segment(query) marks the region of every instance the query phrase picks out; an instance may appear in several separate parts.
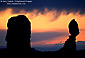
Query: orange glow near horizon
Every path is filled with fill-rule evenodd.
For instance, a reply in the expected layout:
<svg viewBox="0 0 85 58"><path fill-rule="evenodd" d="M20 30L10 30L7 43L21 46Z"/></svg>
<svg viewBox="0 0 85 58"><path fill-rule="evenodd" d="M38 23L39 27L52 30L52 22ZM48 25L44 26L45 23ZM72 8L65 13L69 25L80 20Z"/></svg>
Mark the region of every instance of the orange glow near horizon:
<svg viewBox="0 0 85 58"><path fill-rule="evenodd" d="M33 10L32 12L27 11L29 12L27 12L23 10L22 10L17 14L13 14L12 11L14 11L10 8L7 9L2 11L0 11L0 29L7 29L6 25L7 26L8 19L14 16L21 15L26 15L29 19L31 22L31 28L32 32L43 32L52 31L56 32L60 30L68 30L68 26L69 22L73 19L77 19L75 20L77 21L79 25L79 29L85 29L85 14L81 15L80 13L79 15L79 11L74 14L73 12L72 14L72 12L67 15L66 13L68 13L66 11L62 11L60 14L60 16L58 12L59 11L52 9L54 10L49 11L46 7L43 14L37 10ZM84 34L85 34L85 33L84 33L85 31L84 32L81 32L80 31L80 35L78 37L77 42L78 40L85 41L84 37L85 38ZM57 43L53 41L51 44ZM50 42L46 43L44 44L50 44L48 43Z"/></svg>
<svg viewBox="0 0 85 58"><path fill-rule="evenodd" d="M38 10L33 10L33 12L26 12L26 14L25 13L25 11L23 10L19 11L21 12L17 14L12 14L13 9L12 11L12 9L7 9L2 11L0 13L0 23L1 21L0 25L0 29L7 29L6 24L7 26L8 19L14 16L21 15L25 15L27 16L31 22L32 31L34 31L38 32L38 30L43 30L41 32L44 30L48 30L52 31L50 30L61 29L68 29L68 25L69 23L72 19L76 19L77 23L78 22L80 30L81 29L85 29L84 25L85 25L84 21L85 17L85 14L81 15L80 16L79 12L74 13L76 14L72 13L67 14L69 15L63 13L67 11L60 12L62 13L58 16L58 14L57 10L54 10L50 11L46 9L45 10L43 15L40 11L37 15L36 12L37 14ZM56 17L57 16L59 17Z"/></svg>

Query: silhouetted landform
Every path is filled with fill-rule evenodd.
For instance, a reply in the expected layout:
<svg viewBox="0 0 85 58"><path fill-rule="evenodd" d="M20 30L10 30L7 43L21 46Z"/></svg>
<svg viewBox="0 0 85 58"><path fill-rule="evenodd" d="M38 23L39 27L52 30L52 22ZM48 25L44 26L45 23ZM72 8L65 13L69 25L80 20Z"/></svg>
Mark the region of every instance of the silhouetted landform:
<svg viewBox="0 0 85 58"><path fill-rule="evenodd" d="M69 33L72 34L68 37L70 38L66 40L65 43L64 47L61 49L59 50L61 51L65 54L71 53L68 55L75 55L76 53L76 37L79 33L79 30L77 22L76 22L74 18L70 23L69 26Z"/></svg>
<svg viewBox="0 0 85 58"><path fill-rule="evenodd" d="M85 53L85 50L82 50L76 51L76 42L75 44L76 37L79 33L79 30L77 22L76 23L75 19L72 20L69 25L69 33L72 35L69 35L69 40L68 38L65 42L65 45L62 47L64 48L62 48L58 51L53 51L49 52L51 51L46 51L44 52L38 51L33 48L31 48L30 44L31 30L29 29L31 29L30 25L30 21L23 15L18 15L20 16L10 18L7 25L8 28L7 33L6 39L7 45L7 49L0 49L0 56L10 56L14 57L15 55L15 57L19 56L22 57L22 56L26 57L27 56L29 57L32 56L30 57L41 56L39 57L44 56L49 56L47 57L51 56L55 56L53 57L58 56L66 56L64 57L69 56L69 57L74 56L82 56L83 57Z"/></svg>
<svg viewBox="0 0 85 58"><path fill-rule="evenodd" d="M30 45L31 29L31 25L30 27L31 24L27 17L23 15L18 15L20 16L11 17L8 21L7 27L8 27L7 33L6 37L7 47L9 53L16 53L16 55L21 54L19 53L23 54L26 53L30 53L31 46Z"/></svg>

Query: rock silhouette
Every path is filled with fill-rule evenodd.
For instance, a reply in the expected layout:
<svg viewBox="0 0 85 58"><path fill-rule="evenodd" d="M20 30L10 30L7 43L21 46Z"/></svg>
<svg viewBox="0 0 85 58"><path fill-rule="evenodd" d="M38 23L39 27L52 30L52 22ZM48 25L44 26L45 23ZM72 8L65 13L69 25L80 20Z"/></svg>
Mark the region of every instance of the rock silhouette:
<svg viewBox="0 0 85 58"><path fill-rule="evenodd" d="M76 53L76 37L79 33L79 30L77 22L75 20L74 18L70 23L69 26L69 33L72 34L68 37L70 38L66 40L65 43L64 47L61 49L60 50L65 52L63 53L66 53L70 55L71 53L71 55L75 55Z"/></svg>
<svg viewBox="0 0 85 58"><path fill-rule="evenodd" d="M7 48L9 53L17 53L15 55L23 54L28 53L30 53L31 48L30 44L31 30L31 25L30 27L31 24L27 17L23 15L17 15L19 16L11 17L8 21L7 27L8 27L6 38L7 46Z"/></svg>
<svg viewBox="0 0 85 58"><path fill-rule="evenodd" d="M69 32L71 35L71 36L75 37L79 34L79 30L77 22L76 22L74 18L70 23L69 26Z"/></svg>
<svg viewBox="0 0 85 58"><path fill-rule="evenodd" d="M70 23L68 27L69 27L69 32L70 34L69 37L70 38L65 41L65 45L62 47L64 48L62 48L58 51L49 51L45 52L47 51L43 52L39 51L34 49L35 48L31 48L30 44L31 30L31 25L30 27L31 24L29 20L27 20L29 19L25 17L27 16L22 15L18 15L20 16L12 17L10 18L7 25L8 28L6 38L7 45L7 49L0 49L0 54L1 58L3 56L9 56L7 57L11 56L16 57L17 56L22 57L22 56L26 57L30 57L31 54L31 57L37 56L41 56L39 57L44 56L49 56L47 57L51 56L55 56L53 57L57 56L55 57L60 56L58 57L63 56L84 56L85 52L85 50L82 50L76 51L76 42L75 44L76 37L79 33L79 30L77 22L76 22L74 18Z"/></svg>

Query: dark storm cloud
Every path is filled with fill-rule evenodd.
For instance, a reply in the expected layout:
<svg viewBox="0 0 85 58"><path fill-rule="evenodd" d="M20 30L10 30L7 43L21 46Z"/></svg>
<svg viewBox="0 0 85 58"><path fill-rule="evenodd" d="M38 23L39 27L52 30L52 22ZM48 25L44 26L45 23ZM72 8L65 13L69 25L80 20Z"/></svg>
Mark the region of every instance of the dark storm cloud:
<svg viewBox="0 0 85 58"><path fill-rule="evenodd" d="M41 32L37 33L32 33L32 37L31 38L32 42L38 42L46 40L52 40L52 38L56 38L57 40L57 37L68 36L68 32Z"/></svg>
<svg viewBox="0 0 85 58"><path fill-rule="evenodd" d="M26 11L32 11L33 9L37 9L42 11L45 9L43 8L48 8L49 10L54 9L56 9L60 11L61 9L61 11L64 10L69 11L67 12L75 11L73 12L81 11L79 12L83 14L85 11L85 0L30 0L33 2L29 3L25 4L27 5L6 5L6 3L0 3L0 10L2 10L8 8L12 8L16 11L14 12L18 12L14 9L20 9L18 10L24 9Z"/></svg>
<svg viewBox="0 0 85 58"><path fill-rule="evenodd" d="M0 30L0 46L5 46L6 44L5 40L6 34L6 30Z"/></svg>
<svg viewBox="0 0 85 58"><path fill-rule="evenodd" d="M52 40L52 38L56 38L57 40L57 37L68 36L68 32L40 32L38 33L37 31L36 33L32 33L31 40L33 42L38 42L46 40ZM0 46L6 46L6 41L5 40L6 34L6 30L0 30Z"/></svg>
<svg viewBox="0 0 85 58"><path fill-rule="evenodd" d="M78 41L77 40L76 45L77 50L85 50L85 41Z"/></svg>

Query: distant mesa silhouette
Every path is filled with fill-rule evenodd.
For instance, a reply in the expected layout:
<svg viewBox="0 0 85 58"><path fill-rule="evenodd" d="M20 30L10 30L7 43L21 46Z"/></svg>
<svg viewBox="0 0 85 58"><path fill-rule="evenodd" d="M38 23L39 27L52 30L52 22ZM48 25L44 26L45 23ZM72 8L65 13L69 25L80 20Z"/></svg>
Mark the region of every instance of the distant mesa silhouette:
<svg viewBox="0 0 85 58"><path fill-rule="evenodd" d="M76 37L79 33L79 30L77 22L76 22L74 18L69 24L68 28L69 26L69 33L72 34L68 37L70 38L66 40L65 43L64 47L60 49L60 51L64 51L64 53L70 54L68 53L75 55L76 51Z"/></svg>
<svg viewBox="0 0 85 58"><path fill-rule="evenodd" d="M31 24L27 17L23 15L17 15L19 16L11 17L8 21L7 27L8 27L6 38L7 46L8 52L13 53L11 52L16 52L17 54L23 52L23 54L26 53L30 53L31 46L30 45L31 29Z"/></svg>

